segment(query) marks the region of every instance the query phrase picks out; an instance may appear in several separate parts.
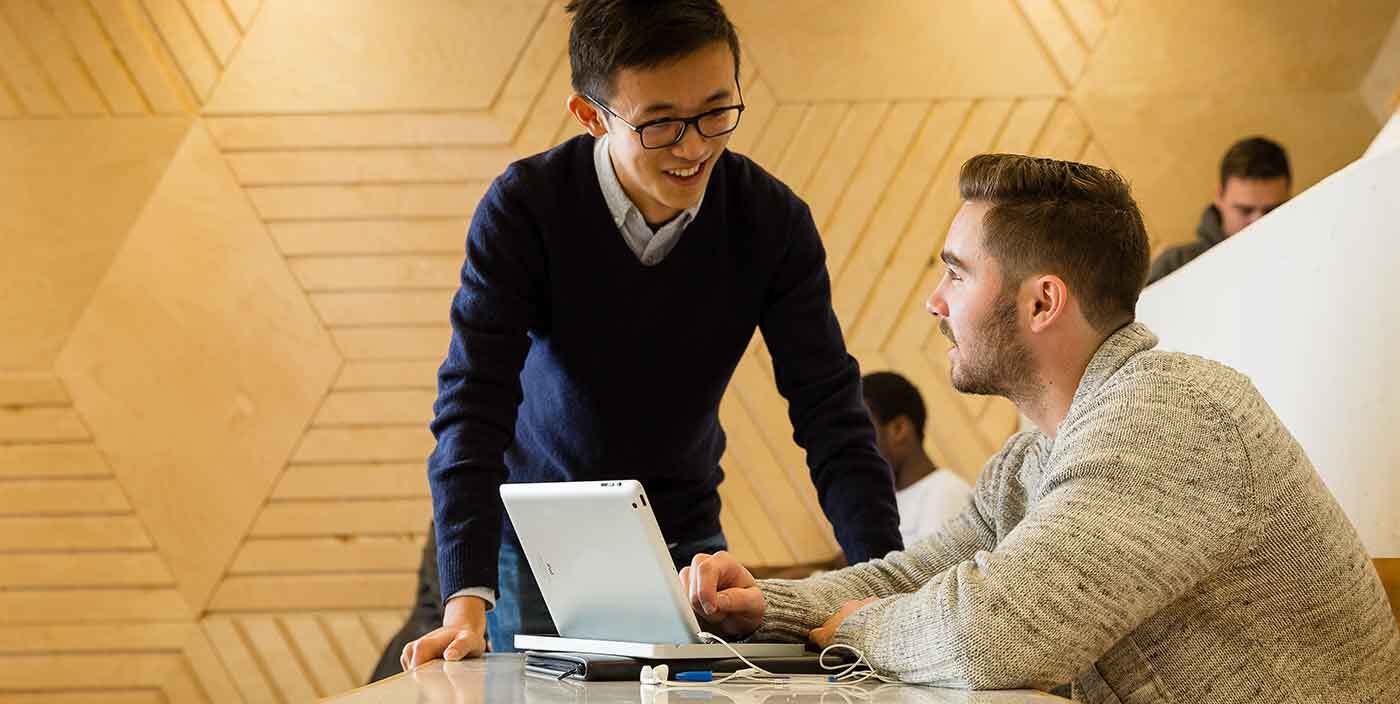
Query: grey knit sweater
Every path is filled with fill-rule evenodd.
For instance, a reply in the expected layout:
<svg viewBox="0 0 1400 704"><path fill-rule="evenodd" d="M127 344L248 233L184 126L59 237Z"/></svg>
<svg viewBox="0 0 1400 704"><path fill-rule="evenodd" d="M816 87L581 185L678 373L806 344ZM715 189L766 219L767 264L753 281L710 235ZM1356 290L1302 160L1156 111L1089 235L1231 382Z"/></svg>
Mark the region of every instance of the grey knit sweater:
<svg viewBox="0 0 1400 704"><path fill-rule="evenodd" d="M759 583L768 605L757 639L802 640L847 600L881 596L846 619L835 641L860 648L880 672L906 681L982 689L1050 686L1072 680L1076 699L1097 703L1400 702L1400 636L1378 577L1353 528L1299 446L1244 375L1203 358L1152 350L1158 339L1144 326L1132 323L1112 335L1092 358L1055 440L1039 432L1021 432L987 463L965 511L933 536L884 558L804 580L766 580Z"/></svg>

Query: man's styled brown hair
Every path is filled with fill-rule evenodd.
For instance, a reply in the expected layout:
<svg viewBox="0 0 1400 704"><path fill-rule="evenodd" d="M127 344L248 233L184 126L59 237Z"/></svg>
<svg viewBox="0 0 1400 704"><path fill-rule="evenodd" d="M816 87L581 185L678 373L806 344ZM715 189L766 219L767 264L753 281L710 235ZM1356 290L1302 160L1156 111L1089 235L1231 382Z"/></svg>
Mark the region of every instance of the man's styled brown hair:
<svg viewBox="0 0 1400 704"><path fill-rule="evenodd" d="M963 199L991 203L983 221L985 248L999 264L1008 290L1034 274L1051 273L1063 278L1081 302L1086 320L1101 332L1110 332L1135 319L1135 308L1149 269L1149 244L1142 216L1125 180L1114 171L1074 162L1007 154L983 154L966 161L960 172L960 192Z"/></svg>

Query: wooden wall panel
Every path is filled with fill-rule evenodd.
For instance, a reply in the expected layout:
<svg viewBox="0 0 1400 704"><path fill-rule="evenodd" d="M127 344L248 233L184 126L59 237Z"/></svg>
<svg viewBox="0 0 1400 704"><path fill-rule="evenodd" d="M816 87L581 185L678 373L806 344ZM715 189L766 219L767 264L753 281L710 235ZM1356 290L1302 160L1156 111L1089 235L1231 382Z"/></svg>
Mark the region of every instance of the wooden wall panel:
<svg viewBox="0 0 1400 704"><path fill-rule="evenodd" d="M371 464L290 465L271 495L271 500L316 499L333 499L427 497L426 473L422 463L385 463Z"/></svg>
<svg viewBox="0 0 1400 704"><path fill-rule="evenodd" d="M1400 620L1400 558L1382 558L1374 560L1375 566L1385 588L1394 613Z"/></svg>
<svg viewBox="0 0 1400 704"><path fill-rule="evenodd" d="M38 64L34 69L43 71L70 113L76 115L98 115L107 111L94 86L80 67L77 56L72 52L68 42L55 18L36 2L11 2L4 4L8 19L16 29L17 34L25 38Z"/></svg>
<svg viewBox="0 0 1400 704"><path fill-rule="evenodd" d="M247 539L230 570L231 575L382 572L412 572L417 570L424 533L415 532L379 536L327 537ZM416 531L426 528L426 524L413 526Z"/></svg>
<svg viewBox="0 0 1400 704"><path fill-rule="evenodd" d="M422 149L322 150L281 152L263 151L228 154L227 159L240 183L246 185L356 183L435 183L491 180L513 159L510 149L491 147L458 148L432 147Z"/></svg>
<svg viewBox="0 0 1400 704"><path fill-rule="evenodd" d="M156 623L135 624L48 624L37 626L0 626L0 654L51 652L90 653L135 651L180 652L194 627L191 623Z"/></svg>
<svg viewBox="0 0 1400 704"><path fill-rule="evenodd" d="M346 359L352 362L358 360L391 361L443 359L450 341L450 328L444 324L425 325L402 325L333 329L332 334Z"/></svg>
<svg viewBox="0 0 1400 704"><path fill-rule="evenodd" d="M86 704L93 701L94 693L87 691L67 691L48 690L33 692L16 692L10 693L0 692L0 704ZM107 689L100 692L104 704L166 704L170 701L164 692L158 689L113 690Z"/></svg>
<svg viewBox="0 0 1400 704"><path fill-rule="evenodd" d="M726 8L744 33L745 45L751 48L753 60L783 100L798 102L981 95L1022 95L1059 93L1063 87L1012 3L969 3L898 0L869 4L848 3L837 0L801 3L801 10L792 4L762 0L730 0ZM996 46L997 61L986 60L986 47Z"/></svg>
<svg viewBox="0 0 1400 704"><path fill-rule="evenodd" d="M140 0L158 35L170 51L188 86L194 95L202 101L218 80L219 66L215 56L217 49L203 37L180 0ZM227 49L231 52L233 39ZM224 35L214 35L220 38Z"/></svg>
<svg viewBox="0 0 1400 704"><path fill-rule="evenodd" d="M902 150L902 163L881 195L880 206L872 215L859 242L856 257L849 261L834 280L833 301L848 333L858 329L858 322L872 292L872 286L891 263L896 243L906 230L916 209L922 201L951 141L958 134L969 107L963 100L931 106L911 140ZM929 241L928 233L918 232L914 235L922 241ZM850 343L854 348L860 341L851 338Z"/></svg>
<svg viewBox="0 0 1400 704"><path fill-rule="evenodd" d="M0 356L0 377L15 373L52 373L53 363L167 167L190 125L184 117L136 118L0 119L0 151L7 155L0 163L0 191L11 194L0 214L0 231L4 232L5 256L0 257Z"/></svg>
<svg viewBox="0 0 1400 704"><path fill-rule="evenodd" d="M285 255L334 255L449 254L461 260L468 223L466 216L454 217L405 219L389 227L379 220L333 220L269 223L268 228ZM315 266L308 262L299 266Z"/></svg>
<svg viewBox="0 0 1400 704"><path fill-rule="evenodd" d="M140 516L153 535L191 609L200 612L305 427L286 418L305 418L317 408L341 364L338 352L201 125L189 133L72 335L56 367Z"/></svg>
<svg viewBox="0 0 1400 704"><path fill-rule="evenodd" d="M430 288L441 287L443 283L455 281L462 266L462 255L418 255L314 257L292 259L287 262L306 291L340 291ZM459 230L456 235L460 239L463 235Z"/></svg>
<svg viewBox="0 0 1400 704"><path fill-rule="evenodd" d="M437 370L451 337L447 319L471 215L490 182L509 164L580 132L562 107L570 90L564 1L415 0L387 15L374 0L321 4L277 0L0 0L0 137L26 170L0 173L21 199L12 267L0 356L0 701L287 702L323 697L362 683L409 606L431 509L425 471ZM740 81L748 109L729 146L773 172L808 202L826 247L837 316L864 370L897 369L922 388L931 416L925 445L934 459L971 480L1019 421L1009 401L960 395L948 385L947 344L922 306L943 273L936 255L957 204L956 171L968 155L997 149L1115 166L1133 181L1156 247L1187 238L1225 144L1248 131L1278 135L1292 151L1300 189L1360 152L1375 127L1367 107L1396 95L1382 44L1400 0L1364 0L1319 20L1308 3L1281 8L1259 0L1233 0L1214 10L1248 27L1250 42L1217 42L1176 62L1152 58L1198 46L1203 9L1137 0L1022 0L985 4L901 0L869 5L728 0L745 45ZM839 552L774 383L769 353L758 335L742 358L720 411L729 438L720 516L734 554L765 570L826 562ZM208 438L233 438L255 417L273 422L291 443L268 443L230 468L217 442L182 456L177 483L149 481L192 435L131 443L127 419L166 424L204 412L217 421ZM178 351L202 333L242 344L245 367L179 363ZM203 510L199 493L234 475L259 478L225 492L242 512ZM178 528L225 541L199 561L166 536ZM268 318L268 291L305 323L246 332ZM317 361L273 351L319 338L326 355ZM223 388L201 404L178 400L180 389ZM226 227L218 248L188 248L211 228ZM138 277L120 255L164 263ZM194 571L210 590L205 601L181 583ZM255 387L264 374L314 382ZM176 335L159 332L169 320L193 320ZM193 129L199 153L175 154ZM93 664L77 682L58 673ZM195 286L202 279L249 284ZM358 48L333 37L364 37Z"/></svg>
<svg viewBox="0 0 1400 704"><path fill-rule="evenodd" d="M398 389L421 389L436 390L436 374L441 362L431 356L421 360L409 361L348 361L342 368L333 388L339 390Z"/></svg>
<svg viewBox="0 0 1400 704"><path fill-rule="evenodd" d="M374 0L341 0L335 3L266 2L206 109L213 114L234 114L481 110L490 108L502 83L543 18L547 0L500 3L489 1L418 0L389 7ZM366 41L344 41L344 37L374 37ZM463 31L471 32L471 41L463 41Z"/></svg>
<svg viewBox="0 0 1400 704"><path fill-rule="evenodd" d="M360 147L365 148L482 145L497 145L509 139L500 122L489 114L473 113L353 114L329 115L288 115L210 116L207 121L213 138L227 154L263 150Z"/></svg>
<svg viewBox="0 0 1400 704"><path fill-rule="evenodd" d="M148 696L160 697L165 674L178 660L193 617L175 587L175 580L73 406L66 385L51 373L0 373L0 416L42 422L3 425L9 430L0 438L0 702L22 689L37 700L139 701ZM71 668L87 668L80 674L62 673Z"/></svg>
<svg viewBox="0 0 1400 704"><path fill-rule="evenodd" d="M250 18L262 0L239 0L227 6L224 0L8 0L0 6L0 63L10 91L19 98L14 116L131 115L187 112L203 103L242 43L244 28L230 13L233 5Z"/></svg>
<svg viewBox="0 0 1400 704"><path fill-rule="evenodd" d="M426 517L431 515L430 500L423 499L381 499L366 507L366 502L349 501L329 502L304 501L271 503L263 511L248 533L250 537L315 536L322 535L390 535L412 533L422 528Z"/></svg>
<svg viewBox="0 0 1400 704"><path fill-rule="evenodd" d="M315 185L250 187L245 191L260 215L267 221L284 221L423 218L460 218L471 212L486 189L486 183L471 182L462 184L370 185Z"/></svg>
<svg viewBox="0 0 1400 704"><path fill-rule="evenodd" d="M64 107L55 87L22 41L20 33L6 16L0 15L0 69L8 78L8 88L17 98L16 102L27 114L40 116L62 115Z"/></svg>
<svg viewBox="0 0 1400 704"><path fill-rule="evenodd" d="M415 594L416 571L385 573L247 576L228 576L221 583L209 605L210 611L215 613L253 611L286 610L393 608L409 604Z"/></svg>

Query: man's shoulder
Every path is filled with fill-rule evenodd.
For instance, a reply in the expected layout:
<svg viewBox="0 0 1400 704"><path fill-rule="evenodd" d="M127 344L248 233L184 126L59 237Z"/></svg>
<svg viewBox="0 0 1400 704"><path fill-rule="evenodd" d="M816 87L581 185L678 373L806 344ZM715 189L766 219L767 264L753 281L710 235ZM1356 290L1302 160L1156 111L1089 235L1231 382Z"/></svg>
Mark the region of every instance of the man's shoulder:
<svg viewBox="0 0 1400 704"><path fill-rule="evenodd" d="M794 206L805 206L805 202L785 183L747 156L726 148L720 159L727 188L728 197L744 202L746 207L771 207L775 204Z"/></svg>
<svg viewBox="0 0 1400 704"><path fill-rule="evenodd" d="M1219 361L1193 354L1159 349L1147 349L1132 355L1109 380L1109 386L1115 383L1142 386L1181 386L1182 393L1207 393L1222 386L1232 386L1250 383L1244 374Z"/></svg>
<svg viewBox="0 0 1400 704"><path fill-rule="evenodd" d="M495 187L507 195L521 197L539 193L551 184L563 184L571 181L575 173L580 171L581 160L588 158L587 166L591 166L591 157L594 138L586 134L580 134L550 149L512 161L495 180Z"/></svg>
<svg viewBox="0 0 1400 704"><path fill-rule="evenodd" d="M1185 353L1153 349L1136 353L1099 389L1091 406L1097 406L1103 411L1092 415L1121 422L1150 424L1165 432L1171 426L1180 429L1193 428L1197 431L1237 424L1239 410L1262 402L1262 398L1246 375L1216 360Z"/></svg>

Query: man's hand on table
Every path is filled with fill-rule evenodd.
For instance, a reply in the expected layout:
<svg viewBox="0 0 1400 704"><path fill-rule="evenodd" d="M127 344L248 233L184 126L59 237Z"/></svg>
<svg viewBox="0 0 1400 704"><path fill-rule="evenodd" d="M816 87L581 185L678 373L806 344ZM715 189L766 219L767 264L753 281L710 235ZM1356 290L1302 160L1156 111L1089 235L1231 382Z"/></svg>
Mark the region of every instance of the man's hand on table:
<svg viewBox="0 0 1400 704"><path fill-rule="evenodd" d="M701 553L695 555L690 565L681 570L679 576L694 611L703 626L728 638L742 638L751 634L761 625L766 603L751 573L725 550L712 555Z"/></svg>
<svg viewBox="0 0 1400 704"><path fill-rule="evenodd" d="M486 630L485 603L482 599L472 596L462 596L450 600L445 606L444 625L405 645L400 658L401 665L405 671L411 670L424 663L440 657L449 661L481 656L487 649L485 638Z"/></svg>

